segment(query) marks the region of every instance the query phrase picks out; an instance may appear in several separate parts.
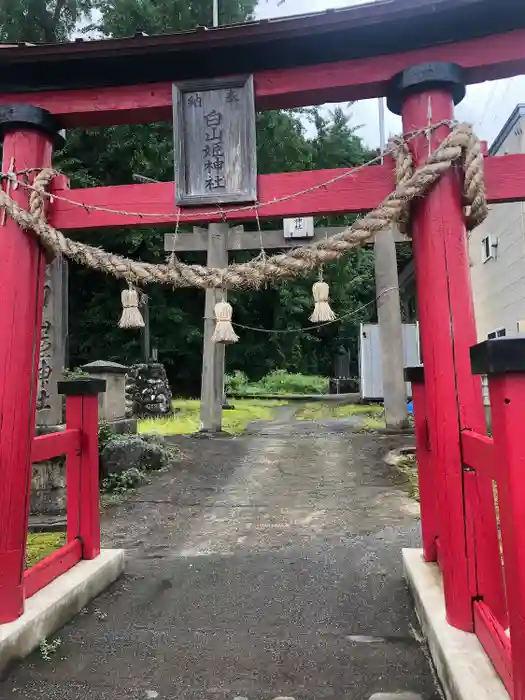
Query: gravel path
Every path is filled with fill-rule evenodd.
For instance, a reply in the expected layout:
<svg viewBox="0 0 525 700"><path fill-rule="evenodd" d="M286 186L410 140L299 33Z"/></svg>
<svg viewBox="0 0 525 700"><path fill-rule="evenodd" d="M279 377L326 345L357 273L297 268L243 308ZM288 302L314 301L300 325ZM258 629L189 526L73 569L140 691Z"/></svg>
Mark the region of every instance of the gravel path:
<svg viewBox="0 0 525 700"><path fill-rule="evenodd" d="M259 433L235 439L179 440L188 458L187 468L160 475L103 518L104 545L128 549L127 574L58 634L63 644L49 662L36 653L0 684L0 698L16 700L151 700L272 700L282 696L299 700L386 700L385 692L398 700L438 700L439 694L418 636L400 565L400 548L418 543L419 531L417 508L396 483L383 458L389 450L406 443L408 438L351 433L348 427L292 423L287 416L271 424L254 428Z"/></svg>

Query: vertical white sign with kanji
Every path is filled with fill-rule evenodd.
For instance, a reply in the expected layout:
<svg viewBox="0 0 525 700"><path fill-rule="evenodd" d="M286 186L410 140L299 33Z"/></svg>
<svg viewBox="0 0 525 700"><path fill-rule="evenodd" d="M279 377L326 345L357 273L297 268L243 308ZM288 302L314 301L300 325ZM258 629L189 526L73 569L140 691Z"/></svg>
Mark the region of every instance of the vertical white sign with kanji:
<svg viewBox="0 0 525 700"><path fill-rule="evenodd" d="M284 239L297 238L310 238L314 236L314 221L313 217L297 217L293 218L288 218L283 220Z"/></svg>

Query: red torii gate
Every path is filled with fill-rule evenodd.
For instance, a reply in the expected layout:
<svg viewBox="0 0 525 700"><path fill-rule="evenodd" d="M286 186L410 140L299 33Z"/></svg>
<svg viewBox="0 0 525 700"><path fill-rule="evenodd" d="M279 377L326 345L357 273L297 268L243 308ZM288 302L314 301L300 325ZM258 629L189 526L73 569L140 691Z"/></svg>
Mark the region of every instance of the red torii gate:
<svg viewBox="0 0 525 700"><path fill-rule="evenodd" d="M466 84L525 73L525 8L515 0L441 0L428 5L415 0L401 0L276 22L265 22L165 36L48 46L6 48L1 51L0 128L4 135L2 172L14 161L16 171L49 167L59 129L144 122L171 118L173 80L233 74L237 65L254 74L257 109L275 109L388 95L390 109L402 115L405 134L453 117L454 104L463 98ZM430 561L438 559L443 575L448 622L456 627L477 633L515 700L525 700L525 627L525 481L519 470L525 462L521 436L513 433L525 413L519 406L525 399L525 365L522 342L508 339L478 346L474 353L474 371L489 373L495 441L483 435L485 430L480 381L471 371L469 352L476 342L462 201L457 173L453 170L446 174L423 201L412 208L412 228L425 376L414 376L422 502L425 557ZM23 578L32 438L45 258L35 239L10 220L0 231L2 250L0 265L0 623L17 618L23 607ZM369 167L309 194L283 199L345 173L339 170L259 176L260 216L270 218L357 212L373 209L396 186L390 165ZM165 183L69 190L65 180L55 179L53 192L59 195L49 207L48 219L59 231L165 224L179 220L172 183ZM525 200L525 156L485 158L486 196L491 203ZM503 581L491 480L498 480L502 522L506 591ZM424 134L409 142L417 166L428 156L429 141ZM201 223L203 210L184 208L184 222ZM448 133L449 126L442 126L428 137L434 149ZM251 217L245 208L231 207L227 220L245 220ZM10 195L27 209L28 191L20 186ZM221 221L221 212L206 221ZM510 642L504 632L510 623Z"/></svg>

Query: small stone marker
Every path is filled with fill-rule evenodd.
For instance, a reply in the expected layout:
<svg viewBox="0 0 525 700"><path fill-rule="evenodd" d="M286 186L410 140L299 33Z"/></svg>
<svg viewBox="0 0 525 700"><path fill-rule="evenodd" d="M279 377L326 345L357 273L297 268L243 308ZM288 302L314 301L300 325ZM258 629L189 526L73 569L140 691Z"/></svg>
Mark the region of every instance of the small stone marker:
<svg viewBox="0 0 525 700"><path fill-rule="evenodd" d="M255 114L253 76L183 82L173 85L173 117L175 156L176 201L178 205L200 205L256 201L257 197Z"/></svg>

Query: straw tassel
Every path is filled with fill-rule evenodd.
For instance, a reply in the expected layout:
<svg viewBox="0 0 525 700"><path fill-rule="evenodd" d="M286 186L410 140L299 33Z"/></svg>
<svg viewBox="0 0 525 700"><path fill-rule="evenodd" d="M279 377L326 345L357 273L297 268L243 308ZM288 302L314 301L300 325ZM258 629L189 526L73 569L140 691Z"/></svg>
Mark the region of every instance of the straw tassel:
<svg viewBox="0 0 525 700"><path fill-rule="evenodd" d="M229 344L238 342L239 338L234 330L231 322L233 311L232 306L226 301L222 301L215 304L214 312L216 323L215 329L211 340L216 343Z"/></svg>
<svg viewBox="0 0 525 700"><path fill-rule="evenodd" d="M138 328L143 328L145 324L141 313L139 309L139 299L137 291L131 287L128 289L122 291L121 296L123 311L119 323L119 328L125 329Z"/></svg>
<svg viewBox="0 0 525 700"><path fill-rule="evenodd" d="M327 283L321 280L314 283L312 289L315 304L313 312L309 320L314 323L319 323L333 321L337 318L336 317L329 304L329 287Z"/></svg>

